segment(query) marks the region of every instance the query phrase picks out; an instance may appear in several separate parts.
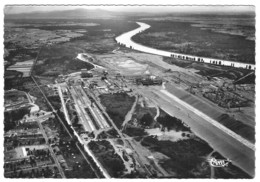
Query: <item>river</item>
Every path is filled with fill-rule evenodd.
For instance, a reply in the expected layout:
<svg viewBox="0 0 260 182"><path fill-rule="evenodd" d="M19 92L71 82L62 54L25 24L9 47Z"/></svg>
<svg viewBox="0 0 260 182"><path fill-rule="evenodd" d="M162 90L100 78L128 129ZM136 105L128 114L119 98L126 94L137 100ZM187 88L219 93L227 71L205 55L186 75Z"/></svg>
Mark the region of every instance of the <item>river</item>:
<svg viewBox="0 0 260 182"><path fill-rule="evenodd" d="M171 52L160 50L146 46L136 43L132 41L132 37L137 34L142 32L150 28L151 26L145 23L139 22L136 23L141 26L137 28L128 32L124 33L116 38L116 42L129 48L131 48L142 52L163 56L168 57L172 57L184 59L186 60L187 59L195 61L205 62L205 63L221 65L230 66L240 68L251 69L255 70L255 65L253 64L249 64L237 62L233 61L223 60L212 58L200 57L192 55L176 53L175 52Z"/></svg>
<svg viewBox="0 0 260 182"><path fill-rule="evenodd" d="M176 108L177 103L169 97L158 90L151 89L151 90L147 88L146 90L141 90L139 91L148 97L156 103L165 111L169 114L180 118L188 124L196 135L208 142L210 146L219 152L227 158L231 159L233 163L238 166L252 176L254 176L255 168L255 155L254 148L252 144L247 145L231 136L222 130L206 120L192 112L191 112L184 108L182 109L182 105L180 105ZM137 22L141 27L125 33L117 37L116 41L122 45L143 52L162 56L171 57L171 55L176 53L169 52L156 49L152 48L136 43L132 41L131 37L151 27L149 25L141 22ZM227 61L227 64L236 63L234 62ZM158 98L152 93L157 93ZM240 67L240 65L236 64L235 67L237 66ZM243 64L242 62L238 64Z"/></svg>

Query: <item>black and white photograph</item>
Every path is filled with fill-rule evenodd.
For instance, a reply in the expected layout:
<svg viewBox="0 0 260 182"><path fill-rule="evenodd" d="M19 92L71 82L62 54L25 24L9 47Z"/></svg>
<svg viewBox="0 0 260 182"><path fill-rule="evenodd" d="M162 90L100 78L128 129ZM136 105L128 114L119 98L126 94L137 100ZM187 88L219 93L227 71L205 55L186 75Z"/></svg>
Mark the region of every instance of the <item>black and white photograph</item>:
<svg viewBox="0 0 260 182"><path fill-rule="evenodd" d="M140 5L120 4L24 4L5 4L2 9L3 31L2 95L3 99L2 122L2 178L7 179L43 178L99 179L215 179L254 179L256 175L256 69L256 5L242 5L144 4Z"/></svg>

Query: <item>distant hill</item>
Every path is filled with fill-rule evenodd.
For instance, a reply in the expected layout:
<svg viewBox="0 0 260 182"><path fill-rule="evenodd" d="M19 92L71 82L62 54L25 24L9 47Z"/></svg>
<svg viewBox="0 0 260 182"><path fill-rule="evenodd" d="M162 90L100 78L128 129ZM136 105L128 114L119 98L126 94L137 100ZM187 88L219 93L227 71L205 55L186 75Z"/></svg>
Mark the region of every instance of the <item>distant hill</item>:
<svg viewBox="0 0 260 182"><path fill-rule="evenodd" d="M43 11L36 11L28 13L16 13L18 14L5 13L5 19L83 19L87 18L92 19L104 18L122 17L126 16L135 17L143 17L143 16L147 17L170 16L234 16L238 17L251 16L255 17L255 11L222 11L168 11L153 11L147 7L143 7L143 11L132 9L131 11L129 10L122 9L122 11L111 11L100 9L89 9L79 8L71 10L58 10L45 12Z"/></svg>
<svg viewBox="0 0 260 182"><path fill-rule="evenodd" d="M23 13L15 14L5 14L5 19L71 19L78 18L76 19L87 18L91 19L104 18L110 18L114 17L113 12L108 11L99 9L92 10L80 8L79 9L69 10L60 11L38 12Z"/></svg>

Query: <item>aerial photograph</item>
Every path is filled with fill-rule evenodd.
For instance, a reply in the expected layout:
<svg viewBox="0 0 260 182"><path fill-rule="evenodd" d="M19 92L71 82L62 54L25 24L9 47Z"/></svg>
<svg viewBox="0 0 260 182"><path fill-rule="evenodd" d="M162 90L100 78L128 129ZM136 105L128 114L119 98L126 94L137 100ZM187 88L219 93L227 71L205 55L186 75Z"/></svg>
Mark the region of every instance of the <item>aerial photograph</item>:
<svg viewBox="0 0 260 182"><path fill-rule="evenodd" d="M5 5L3 21L4 85L3 95L4 99L3 116L3 178L50 178L107 179L114 178L127 179L131 178L154 179L164 178L173 179L251 179L255 178L255 92L255 20L255 7L250 5L180 6L141 6L83 5L79 6L67 5Z"/></svg>

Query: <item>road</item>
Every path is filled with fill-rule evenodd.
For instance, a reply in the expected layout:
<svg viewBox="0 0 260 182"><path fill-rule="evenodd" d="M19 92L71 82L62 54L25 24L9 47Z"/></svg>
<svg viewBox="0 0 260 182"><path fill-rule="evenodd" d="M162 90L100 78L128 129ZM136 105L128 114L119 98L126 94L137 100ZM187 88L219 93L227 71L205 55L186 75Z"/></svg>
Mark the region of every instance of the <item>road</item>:
<svg viewBox="0 0 260 182"><path fill-rule="evenodd" d="M126 47L134 49L143 52L162 56L169 57L173 57L187 60L187 58L192 61L199 61L203 60L203 62L211 64L215 64L229 66L240 68L249 69L255 70L255 65L253 64L243 63L232 61L223 60L212 58L200 57L192 55L176 53L174 52L170 52L157 49L142 45L134 42L132 39L133 36L146 30L150 28L151 26L145 23L140 22L136 22L140 27L137 28L131 31L124 33L117 37L116 36L116 41L120 44L125 45Z"/></svg>
<svg viewBox="0 0 260 182"><path fill-rule="evenodd" d="M37 170L40 168L38 167L45 167L47 166L34 166L36 167L32 167L21 169L16 170L17 174L18 173L21 171L24 171L22 172L27 171L34 169ZM49 167L53 167L57 165L55 164L46 165ZM10 174L14 172L12 171L8 171L10 172L5 172L5 176L7 174Z"/></svg>
<svg viewBox="0 0 260 182"><path fill-rule="evenodd" d="M88 127L84 129L86 129L86 131L92 131L87 123L91 122L89 117L86 114L86 112L84 115L82 107L84 108L84 101L82 100L81 96L77 94L76 90L73 88L72 87L70 91L72 95L72 96L75 101L75 107L76 107L78 111L81 116L80 117L84 123L83 124L84 126L88 125ZM74 134L78 139L79 142L83 145L85 150L92 158L103 174L106 178L111 178L107 171L106 170L100 163L96 158L88 147L74 129L73 127ZM92 168L93 170L96 174L98 177L97 171ZM67 117L68 121L66 122L71 123L70 119L68 118ZM65 108L64 107L66 113L67 111L66 106ZM84 156L81 150L82 155L85 157L85 154ZM80 103L80 101L83 102L83 103ZM89 160L85 158L87 161ZM62 96L62 94L59 95ZM89 119L89 122L88 121Z"/></svg>
<svg viewBox="0 0 260 182"><path fill-rule="evenodd" d="M57 161L56 155L55 155L53 150L50 146L48 142L48 138L42 125L40 121L38 119L37 121L39 126L45 139L46 143L49 147L49 149L53 158L55 162L62 177L62 178L66 178L66 177L60 165L58 159ZM40 87L38 85L34 77L32 76L31 76L33 80L44 97L48 104L49 104L53 111L55 111L51 104Z"/></svg>
<svg viewBox="0 0 260 182"><path fill-rule="evenodd" d="M211 170L210 174L210 178L213 179L215 178L215 171L214 167L210 165L210 172ZM210 159L212 155L215 151L213 150L207 157L206 159L209 160Z"/></svg>
<svg viewBox="0 0 260 182"><path fill-rule="evenodd" d="M60 175L61 173L62 178L66 178L66 177L60 164L56 157L56 156L53 150L48 141L48 138L42 125L40 121L37 119L37 122L41 131L41 132L43 135L45 139L45 141L48 147L52 157L53 158L55 163L58 168Z"/></svg>
<svg viewBox="0 0 260 182"><path fill-rule="evenodd" d="M137 151L133 143L132 144L132 140L126 140L126 138L122 133L117 127L113 121L108 115L104 108L103 107L95 97L91 94L93 99L94 99L96 104L98 105L101 110L106 116L107 117L114 128L118 133L124 144L124 146L131 146L129 147L133 149L132 150L136 155L137 156L136 159L138 163L139 163L149 176L152 176L152 173L150 171L142 161L140 158L142 157L142 154L138 153L138 149Z"/></svg>
<svg viewBox="0 0 260 182"><path fill-rule="evenodd" d="M131 111L127 111L129 112L127 113L123 122L121 131L123 131L125 126L126 125L128 121L130 121L135 110L136 105L138 100L138 96L135 96L135 101L132 106L130 110Z"/></svg>
<svg viewBox="0 0 260 182"><path fill-rule="evenodd" d="M94 118L95 121L92 122L97 122L97 123L101 129L106 128L104 127L109 127L109 126L106 122L99 110L93 102L92 104L87 95L81 86L79 86L78 85L77 90L80 95L80 98L84 101L86 108L87 106L91 114Z"/></svg>
<svg viewBox="0 0 260 182"><path fill-rule="evenodd" d="M67 111L63 96L63 94L61 90L61 86L59 84L58 88L58 92L60 97L60 101L61 100L64 113L66 120L70 122L69 116ZM73 123L68 123L70 125Z"/></svg>
<svg viewBox="0 0 260 182"><path fill-rule="evenodd" d="M70 90L72 96L75 103L75 106L82 121L83 127L84 125L85 130L91 132L95 130L95 128L90 118L86 113L84 105L84 102L81 101L81 96L77 94L76 90L72 87Z"/></svg>
<svg viewBox="0 0 260 182"><path fill-rule="evenodd" d="M26 118L26 122L33 122L35 119L40 120L46 120L50 118L52 114L52 112L48 112L50 113L46 113L43 115L37 116L39 117L31 115L30 117Z"/></svg>
<svg viewBox="0 0 260 182"><path fill-rule="evenodd" d="M84 59L84 55L87 56L89 56L87 54L83 53L79 53L76 58L80 60L88 63L93 65L95 69L96 68L105 69L104 67L100 66L89 61L85 58Z"/></svg>
<svg viewBox="0 0 260 182"><path fill-rule="evenodd" d="M49 101L48 99L42 90L39 86L37 82L33 76L31 76L32 79L42 94L45 99L47 103L51 108L53 112L53 114L54 112L59 121L70 137L71 138L73 139L74 138L72 134L68 131L67 127L66 127L61 119L52 105ZM90 166L92 170L98 178L102 178L102 176L100 176L96 169L93 167L91 163L85 155L81 148L80 147L78 143L76 143L76 145L78 149L82 155L83 157L89 165Z"/></svg>
<svg viewBox="0 0 260 182"><path fill-rule="evenodd" d="M185 105L182 105L181 102L176 101L174 97L161 91L163 89L160 87L146 87L146 89L141 88L137 88L137 91L156 103L162 109L167 113L172 116L179 118L186 123L197 136L204 140L214 149L220 153L227 158L231 159L233 164L239 167L250 175L254 177L255 167L255 153L254 148L251 144L247 145L244 144L229 134L224 131L221 127L218 127L207 120L208 118L204 118L203 115L199 114L195 112Z"/></svg>
<svg viewBox="0 0 260 182"><path fill-rule="evenodd" d="M32 70L33 72L34 67L36 64L40 53L42 49L42 47L41 47L37 54L37 56L33 63L33 64L29 73L29 76L33 75L32 74Z"/></svg>
<svg viewBox="0 0 260 182"><path fill-rule="evenodd" d="M167 91L163 89L159 91L161 92L180 104L186 108L207 121L224 132L229 135L243 144L247 147L253 150L255 150L255 145L243 138L239 135L227 128L215 120L211 118L202 112L190 105L180 99Z"/></svg>

